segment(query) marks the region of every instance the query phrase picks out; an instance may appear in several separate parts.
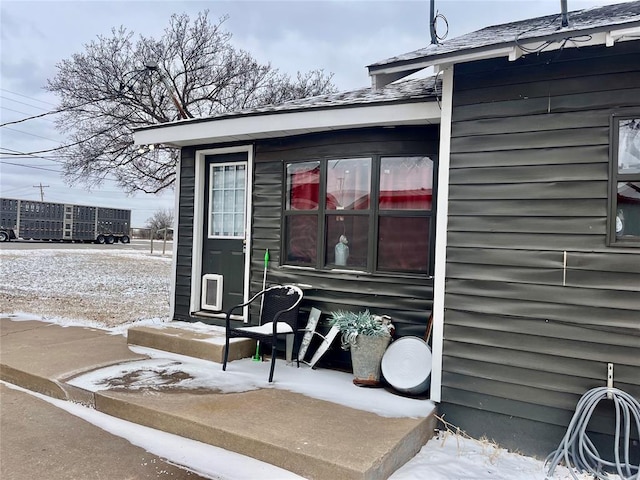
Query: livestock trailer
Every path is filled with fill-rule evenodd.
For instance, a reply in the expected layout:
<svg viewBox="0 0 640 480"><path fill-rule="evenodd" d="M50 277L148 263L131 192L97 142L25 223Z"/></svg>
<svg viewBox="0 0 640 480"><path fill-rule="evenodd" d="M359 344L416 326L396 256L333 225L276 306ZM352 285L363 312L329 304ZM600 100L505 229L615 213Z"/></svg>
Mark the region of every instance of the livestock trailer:
<svg viewBox="0 0 640 480"><path fill-rule="evenodd" d="M0 242L17 238L39 240L79 241L112 244L117 242L130 243L130 228L131 210L62 203L0 198Z"/></svg>

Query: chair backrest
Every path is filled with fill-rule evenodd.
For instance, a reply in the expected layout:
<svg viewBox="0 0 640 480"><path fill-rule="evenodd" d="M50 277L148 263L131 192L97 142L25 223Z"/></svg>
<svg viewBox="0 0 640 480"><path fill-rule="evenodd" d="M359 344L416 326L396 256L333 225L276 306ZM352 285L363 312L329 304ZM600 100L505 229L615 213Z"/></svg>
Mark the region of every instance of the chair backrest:
<svg viewBox="0 0 640 480"><path fill-rule="evenodd" d="M284 285L280 286L274 286L265 290L263 299L261 325L273 321L276 314L283 310L288 310L281 314L277 321L288 323L295 332L297 329L297 321L300 304L303 296L302 291L298 287L290 285Z"/></svg>

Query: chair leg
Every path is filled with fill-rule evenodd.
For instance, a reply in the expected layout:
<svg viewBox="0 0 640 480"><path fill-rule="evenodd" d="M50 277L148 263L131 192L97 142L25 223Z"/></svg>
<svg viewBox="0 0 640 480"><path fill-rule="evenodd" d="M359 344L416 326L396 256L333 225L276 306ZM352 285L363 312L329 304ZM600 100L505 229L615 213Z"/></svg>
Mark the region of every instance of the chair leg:
<svg viewBox="0 0 640 480"><path fill-rule="evenodd" d="M230 346L229 337L230 336L226 335L225 344L225 348L223 362L222 370L226 372L226 367L228 359L229 348Z"/></svg>
<svg viewBox="0 0 640 480"><path fill-rule="evenodd" d="M270 384L273 380L274 373L276 358L276 340L274 340L272 347L272 354L270 370L269 378L269 382Z"/></svg>

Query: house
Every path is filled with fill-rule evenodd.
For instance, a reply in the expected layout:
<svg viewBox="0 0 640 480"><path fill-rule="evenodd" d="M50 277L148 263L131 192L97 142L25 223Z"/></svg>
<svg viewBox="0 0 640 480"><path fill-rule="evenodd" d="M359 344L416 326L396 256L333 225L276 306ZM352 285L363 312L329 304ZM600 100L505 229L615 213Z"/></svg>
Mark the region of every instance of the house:
<svg viewBox="0 0 640 480"><path fill-rule="evenodd" d="M544 456L558 445L581 395L592 387L606 385L608 364L614 364L614 385L640 399L640 68L640 1L495 26L368 66L373 87L204 119L189 120L139 129L134 136L138 144L169 143L182 148L178 180L179 211L174 304L174 319L218 322L218 310L257 291L262 285L265 250L269 249L268 281L304 284L306 302L327 312L336 308L367 309L393 316L399 335L424 335L427 319L433 311L431 396L447 419L473 435L485 435L522 452ZM589 427L610 442L612 413L602 408ZM434 66L436 75L420 79L404 81L404 77ZM342 236L347 240L348 257L334 253Z"/></svg>

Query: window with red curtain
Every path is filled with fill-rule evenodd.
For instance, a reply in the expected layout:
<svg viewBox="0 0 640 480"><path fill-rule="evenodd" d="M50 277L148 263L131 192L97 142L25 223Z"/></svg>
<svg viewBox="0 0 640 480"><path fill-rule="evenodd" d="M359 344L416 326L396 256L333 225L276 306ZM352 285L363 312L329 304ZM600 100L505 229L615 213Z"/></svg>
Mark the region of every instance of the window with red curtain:
<svg viewBox="0 0 640 480"><path fill-rule="evenodd" d="M380 163L379 201L377 269L383 271L427 272L429 267L429 251L430 215L432 207L433 161L427 156L411 156L409 157L382 157Z"/></svg>
<svg viewBox="0 0 640 480"><path fill-rule="evenodd" d="M319 202L320 171L320 161L309 162L290 164L287 165L287 199L286 210L317 210Z"/></svg>
<svg viewBox="0 0 640 480"><path fill-rule="evenodd" d="M431 158L424 156L375 156L370 157L329 159L286 164L286 189L284 229L284 259L287 264L319 268L423 274L429 274L430 260L433 174L434 164Z"/></svg>
<svg viewBox="0 0 640 480"><path fill-rule="evenodd" d="M319 203L320 171L320 161L293 163L287 165L286 210L299 212L299 214L286 216L285 221L286 262L297 265L312 266L316 264L317 253L318 215L312 211L318 211ZM310 214L303 214L306 210Z"/></svg>

